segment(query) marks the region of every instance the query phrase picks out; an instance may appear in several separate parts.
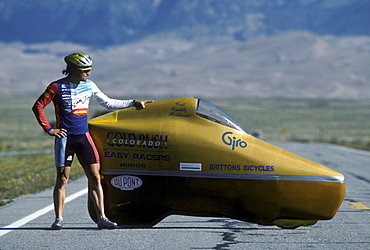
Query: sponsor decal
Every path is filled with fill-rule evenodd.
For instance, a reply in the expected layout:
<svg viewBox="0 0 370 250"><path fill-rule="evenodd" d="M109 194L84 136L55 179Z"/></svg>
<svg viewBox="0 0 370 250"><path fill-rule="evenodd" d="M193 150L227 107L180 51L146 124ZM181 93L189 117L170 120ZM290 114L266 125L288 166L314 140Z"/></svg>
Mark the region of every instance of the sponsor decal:
<svg viewBox="0 0 370 250"><path fill-rule="evenodd" d="M262 171L273 172L275 167L274 166L270 166L256 165L244 165L244 171Z"/></svg>
<svg viewBox="0 0 370 250"><path fill-rule="evenodd" d="M168 135L163 135L139 134L139 135L131 133L112 132L108 132L105 138L105 142L108 146L113 147L129 147L152 148L161 148L167 149L169 144L168 140L169 140Z"/></svg>
<svg viewBox="0 0 370 250"><path fill-rule="evenodd" d="M139 188L143 183L142 181L139 177L127 175L120 175L122 176L117 176L111 179L111 184L112 186L122 190L132 190L136 188Z"/></svg>
<svg viewBox="0 0 370 250"><path fill-rule="evenodd" d="M146 168L146 164L129 163L120 163L119 166L123 168Z"/></svg>
<svg viewBox="0 0 370 250"><path fill-rule="evenodd" d="M180 163L180 170L193 171L202 171L202 164L200 163Z"/></svg>
<svg viewBox="0 0 370 250"><path fill-rule="evenodd" d="M217 170L224 171L222 170L235 171L239 171L241 170L241 166L240 165L226 164L210 164L210 165L209 169L212 170Z"/></svg>
<svg viewBox="0 0 370 250"><path fill-rule="evenodd" d="M209 170L218 171L239 171L254 172L252 171L261 172L274 172L275 170L275 166L254 165L245 165L225 164L210 164L209 166Z"/></svg>
<svg viewBox="0 0 370 250"><path fill-rule="evenodd" d="M184 102L176 102L172 108L171 106L171 112L170 110L169 116L187 117L189 117L188 111L186 105L188 103Z"/></svg>
<svg viewBox="0 0 370 250"><path fill-rule="evenodd" d="M104 153L104 157L109 158L121 158L128 159L128 158L130 154L131 153L117 152L109 151L105 151Z"/></svg>
<svg viewBox="0 0 370 250"><path fill-rule="evenodd" d="M90 97L89 94L85 94L85 92L82 93L77 95L74 95L72 98L72 108L73 110L80 109L86 109L86 111L89 104Z"/></svg>
<svg viewBox="0 0 370 250"><path fill-rule="evenodd" d="M231 146L231 150L236 150L234 149L238 147L242 148L246 148L247 147L247 143L241 139L239 139L235 136L234 136L232 132L226 132L222 135L222 139L221 137L223 143L229 146Z"/></svg>
<svg viewBox="0 0 370 250"><path fill-rule="evenodd" d="M157 161L169 161L171 160L171 156L169 155L145 154L127 153L123 152L105 151L104 153L104 157L109 158L116 158L125 159L138 160Z"/></svg>

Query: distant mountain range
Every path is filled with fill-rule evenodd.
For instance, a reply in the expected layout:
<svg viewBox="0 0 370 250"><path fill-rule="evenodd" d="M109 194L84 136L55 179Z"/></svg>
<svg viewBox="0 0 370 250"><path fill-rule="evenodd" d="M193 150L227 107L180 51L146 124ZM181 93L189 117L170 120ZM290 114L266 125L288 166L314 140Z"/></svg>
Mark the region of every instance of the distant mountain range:
<svg viewBox="0 0 370 250"><path fill-rule="evenodd" d="M96 49L76 44L59 42L42 44L0 43L0 80L1 94L33 94L37 97L51 81L63 77L61 72L64 67L63 56L73 51L85 51L92 56L94 63L91 77L107 95L127 98L149 95L152 99L157 96L240 97L254 97L325 98L370 98L370 37L347 37L343 38L318 36L308 32L290 32L279 35L246 42L234 42L205 46L200 46L196 43L177 39L159 38L151 37L135 43L109 47L104 49Z"/></svg>
<svg viewBox="0 0 370 250"><path fill-rule="evenodd" d="M33 43L59 41L70 42L98 47L116 45L139 40L149 36L163 34L167 37L185 39L189 41L219 41L232 40L245 41L293 30L305 30L320 35L350 36L355 35L370 36L370 0L240 0L91 0L78 1L74 0L53 0L49 1L41 0L0 0L0 41L7 42L21 41L27 43Z"/></svg>
<svg viewBox="0 0 370 250"><path fill-rule="evenodd" d="M86 0L82 1L70 0L0 0L0 94L39 94L50 82L63 76L61 72L64 67L63 56L78 51L88 52L93 58L94 66L91 77L105 93L115 96L152 96L247 97L251 96L308 98L370 98L370 0Z"/></svg>

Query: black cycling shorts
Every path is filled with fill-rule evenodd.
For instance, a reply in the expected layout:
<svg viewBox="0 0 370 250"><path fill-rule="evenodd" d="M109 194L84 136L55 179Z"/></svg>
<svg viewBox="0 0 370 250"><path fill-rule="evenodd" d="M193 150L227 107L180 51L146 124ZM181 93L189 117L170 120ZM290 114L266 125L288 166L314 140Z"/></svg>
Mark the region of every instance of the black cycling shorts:
<svg viewBox="0 0 370 250"><path fill-rule="evenodd" d="M95 163L100 163L98 152L89 132L85 134L81 135L69 135L65 137L61 138L55 138L55 145L54 149L55 153L55 163L57 167L71 166L75 155L76 155L80 163L83 167L88 166Z"/></svg>

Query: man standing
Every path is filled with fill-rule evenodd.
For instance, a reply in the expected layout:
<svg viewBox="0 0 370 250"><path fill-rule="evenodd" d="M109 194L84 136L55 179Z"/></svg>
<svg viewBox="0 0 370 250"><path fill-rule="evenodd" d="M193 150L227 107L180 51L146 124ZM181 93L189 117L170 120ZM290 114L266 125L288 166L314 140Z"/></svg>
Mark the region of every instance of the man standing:
<svg viewBox="0 0 370 250"><path fill-rule="evenodd" d="M89 55L79 52L67 56L63 59L67 64L66 69L62 72L67 76L50 84L45 91L36 101L32 109L39 123L47 134L55 137L55 160L57 176L53 194L56 220L52 225L52 229L61 229L63 226L63 211L66 194L66 187L70 174L71 167L74 156L76 155L88 179L89 191L89 198L93 202L98 220L97 224L99 229L113 229L117 227L116 223L111 221L105 216L103 198L103 192L100 179L100 165L99 156L88 130L88 109L90 96L101 105L109 109L120 109L135 106L139 108L145 108L145 104L152 101L120 100L110 98L100 91L100 90L94 82L88 79L92 65L92 61ZM46 118L44 108L53 100L56 118L56 128L52 128Z"/></svg>

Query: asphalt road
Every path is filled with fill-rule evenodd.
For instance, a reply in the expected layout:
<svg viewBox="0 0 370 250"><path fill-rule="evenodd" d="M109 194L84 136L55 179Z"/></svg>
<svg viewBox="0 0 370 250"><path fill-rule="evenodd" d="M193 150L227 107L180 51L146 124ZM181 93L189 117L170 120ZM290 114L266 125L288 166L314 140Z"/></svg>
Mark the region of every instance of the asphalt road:
<svg viewBox="0 0 370 250"><path fill-rule="evenodd" d="M328 221L319 221L316 225L308 227L302 227L292 230L284 230L274 226L270 227L253 224L225 218L192 217L172 215L168 217L152 228L131 228L112 230L97 230L87 212L86 178L84 177L70 183L68 187L69 199L65 209L65 225L62 231L54 231L49 229L54 219L52 204L52 189L20 199L8 205L0 207L0 250L15 249L370 249L370 152L363 151L325 144L274 143L281 147L340 172L345 175L347 188L346 197L335 217Z"/></svg>

